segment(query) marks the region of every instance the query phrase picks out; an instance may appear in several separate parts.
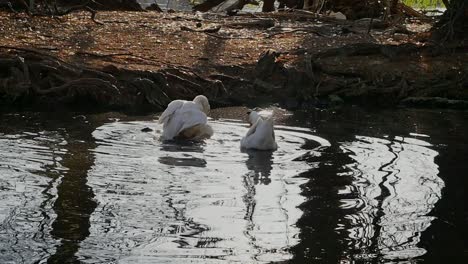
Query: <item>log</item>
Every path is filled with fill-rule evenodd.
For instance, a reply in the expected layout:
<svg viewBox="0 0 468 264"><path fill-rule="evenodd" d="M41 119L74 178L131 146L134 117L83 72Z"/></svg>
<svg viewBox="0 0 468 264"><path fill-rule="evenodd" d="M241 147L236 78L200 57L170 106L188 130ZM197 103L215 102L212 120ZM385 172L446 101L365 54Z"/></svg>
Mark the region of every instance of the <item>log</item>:
<svg viewBox="0 0 468 264"><path fill-rule="evenodd" d="M210 10L220 4L224 2L224 0L207 0L200 4L195 5L192 9L195 11L206 12Z"/></svg>
<svg viewBox="0 0 468 264"><path fill-rule="evenodd" d="M254 28L267 29L272 27L275 26L275 20L273 19L256 19L252 21L242 22L236 22L226 23L225 25L226 27L235 28Z"/></svg>
<svg viewBox="0 0 468 264"><path fill-rule="evenodd" d="M419 18L424 19L428 19L428 17L422 13L419 12L410 7L403 3L398 3L397 5L397 9L401 11L401 12L410 16Z"/></svg>
<svg viewBox="0 0 468 264"><path fill-rule="evenodd" d="M82 92L87 91L95 93L113 93L120 94L119 89L114 85L107 81L101 79L95 78L79 78L81 79L72 80L62 85L54 87L44 90L37 89L37 87L33 86L33 90L38 94L45 95L50 94L54 94L66 92L70 92L71 89L74 88ZM92 91L92 89L97 87L101 89Z"/></svg>
<svg viewBox="0 0 468 264"><path fill-rule="evenodd" d="M150 5L150 6L146 8L146 10L158 12L163 12L163 11L156 2Z"/></svg>

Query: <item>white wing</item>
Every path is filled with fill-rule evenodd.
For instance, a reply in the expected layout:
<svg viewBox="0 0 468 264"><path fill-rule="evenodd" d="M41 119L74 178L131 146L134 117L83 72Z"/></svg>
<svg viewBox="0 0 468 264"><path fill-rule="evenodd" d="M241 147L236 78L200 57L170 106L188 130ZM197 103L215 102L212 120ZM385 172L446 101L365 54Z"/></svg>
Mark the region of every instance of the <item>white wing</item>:
<svg viewBox="0 0 468 264"><path fill-rule="evenodd" d="M182 100L175 100L171 102L170 102L165 110L159 118L159 121L158 121L160 124L167 123L172 115L179 109L182 108L182 107L186 101Z"/></svg>
<svg viewBox="0 0 468 264"><path fill-rule="evenodd" d="M259 118L249 129L246 134L241 140L241 148L251 148L253 137L254 137L258 126L261 120L261 118Z"/></svg>
<svg viewBox="0 0 468 264"><path fill-rule="evenodd" d="M245 137L247 138L248 137L256 132L257 127L260 122L261 118L257 119L257 122L254 122L256 123L252 125L248 131Z"/></svg>
<svg viewBox="0 0 468 264"><path fill-rule="evenodd" d="M199 106L196 104L192 102L186 102L183 106L179 111L178 114L181 114L181 121L183 124L180 129L179 132L180 132L188 128L201 124L207 124L207 117L205 113L201 111Z"/></svg>
<svg viewBox="0 0 468 264"><path fill-rule="evenodd" d="M177 108L178 104L170 105L175 102L171 102L171 103L161 117L160 122L164 123L163 129L163 133L162 138L165 140L170 140L186 129L202 124L207 124L207 118L206 114L202 112L199 106L193 102L189 101L181 101L182 103L181 107ZM168 114L164 113L168 112Z"/></svg>
<svg viewBox="0 0 468 264"><path fill-rule="evenodd" d="M257 122L250 128L246 135L241 141L241 147L262 150L273 150L277 149L277 145L275 141L274 131L273 124L273 118L268 118L265 120L259 118Z"/></svg>
<svg viewBox="0 0 468 264"><path fill-rule="evenodd" d="M272 115L271 115L264 120L265 124L269 124L268 125L269 130L271 130L271 134L273 141L275 141L274 124L274 120Z"/></svg>

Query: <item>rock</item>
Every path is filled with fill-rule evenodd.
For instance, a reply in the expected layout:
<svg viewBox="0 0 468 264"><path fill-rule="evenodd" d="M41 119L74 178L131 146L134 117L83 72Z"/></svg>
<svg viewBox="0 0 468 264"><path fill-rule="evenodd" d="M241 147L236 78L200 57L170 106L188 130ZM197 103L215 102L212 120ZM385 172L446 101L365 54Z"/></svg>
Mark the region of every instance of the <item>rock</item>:
<svg viewBox="0 0 468 264"><path fill-rule="evenodd" d="M269 49L261 54L255 68L254 75L254 80L256 87L260 88L260 92L267 92L278 95L281 93L284 97L284 92L279 88L283 88L287 82L288 78L288 73L286 69L282 63L276 60L279 55L276 51Z"/></svg>
<svg viewBox="0 0 468 264"><path fill-rule="evenodd" d="M143 132L151 132L154 130L148 127L146 127L140 130Z"/></svg>
<svg viewBox="0 0 468 264"><path fill-rule="evenodd" d="M316 86L314 82L306 72L302 69L295 67L286 67L287 78L285 86L287 95L293 95L302 100L308 100L313 98L315 93L315 88Z"/></svg>
<svg viewBox="0 0 468 264"><path fill-rule="evenodd" d="M332 94L328 96L328 98L330 102L331 105L340 105L344 103L344 100L340 97L338 95Z"/></svg>
<svg viewBox="0 0 468 264"><path fill-rule="evenodd" d="M340 12L336 12L330 11L328 14L329 17L339 20L346 20L347 18L344 14Z"/></svg>
<svg viewBox="0 0 468 264"><path fill-rule="evenodd" d="M372 29L383 29L387 28L390 24L387 22L383 20L374 18L363 18L361 19L355 20L353 23L353 25L366 28L367 28L370 24Z"/></svg>
<svg viewBox="0 0 468 264"><path fill-rule="evenodd" d="M214 80L206 79L207 80L203 80L203 84L202 85L207 88L202 93L210 99L219 98L224 98L228 96L229 94L222 81L218 80Z"/></svg>
<svg viewBox="0 0 468 264"><path fill-rule="evenodd" d="M260 88L261 91L265 93L270 93L277 89L280 89L281 87L261 80L257 78L254 81L255 86L259 88Z"/></svg>
<svg viewBox="0 0 468 264"><path fill-rule="evenodd" d="M264 77L265 76L269 76L273 74L274 69L276 66L276 59L279 54L275 51L270 49L265 51L260 55L257 64L255 68L255 75L260 78Z"/></svg>
<svg viewBox="0 0 468 264"><path fill-rule="evenodd" d="M163 11L159 6L157 3L154 3L152 4L145 9L147 10L159 12L163 12Z"/></svg>

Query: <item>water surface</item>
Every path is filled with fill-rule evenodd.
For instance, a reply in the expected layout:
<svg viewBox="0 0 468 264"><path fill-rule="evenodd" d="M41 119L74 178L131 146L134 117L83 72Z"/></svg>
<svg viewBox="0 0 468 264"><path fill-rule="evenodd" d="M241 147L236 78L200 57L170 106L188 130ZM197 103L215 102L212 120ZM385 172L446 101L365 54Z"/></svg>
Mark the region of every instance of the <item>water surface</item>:
<svg viewBox="0 0 468 264"><path fill-rule="evenodd" d="M455 256L464 250L463 241L458 230L463 224L463 181L458 172L466 170L466 165L461 161L467 153L466 130L468 124L467 113L412 110L383 111L378 113L355 108L337 111L291 112L277 111L277 136L279 150L275 152L240 152L239 141L248 129L233 109L213 113L214 137L204 142L162 142L158 140L161 127L154 122L154 116L132 117L111 113L97 115L12 113L0 115L0 263L252 263L322 261L337 263L345 261L377 261L382 262L415 261L443 255ZM144 127L154 128L153 133L141 132ZM450 247L439 240L451 240Z"/></svg>

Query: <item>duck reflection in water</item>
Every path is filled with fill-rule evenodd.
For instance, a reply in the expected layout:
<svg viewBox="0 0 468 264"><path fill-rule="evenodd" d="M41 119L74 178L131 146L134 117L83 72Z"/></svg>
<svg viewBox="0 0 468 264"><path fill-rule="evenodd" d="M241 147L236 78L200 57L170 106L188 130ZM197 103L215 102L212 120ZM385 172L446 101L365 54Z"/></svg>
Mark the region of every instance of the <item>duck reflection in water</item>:
<svg viewBox="0 0 468 264"><path fill-rule="evenodd" d="M244 218L249 222L247 229L247 233L250 233L253 229L254 224L253 221L253 215L255 211L256 203L255 197L256 193L255 185L261 184L268 185L271 181L270 176L272 168L273 160L273 151L260 151L250 150L246 153L250 156L246 162L246 165L249 170L249 172L243 176L243 182L246 189L246 193L243 197L243 200L246 206L246 213Z"/></svg>
<svg viewBox="0 0 468 264"><path fill-rule="evenodd" d="M272 168L273 160L273 151L260 151L250 150L245 152L249 155L247 162L246 160L246 165L249 170L248 176L253 178L253 183L256 185L260 183L266 185L268 185L271 181L270 176Z"/></svg>
<svg viewBox="0 0 468 264"><path fill-rule="evenodd" d="M158 160L161 164L172 166L199 167L206 167L207 163L205 159L193 156L199 153L203 153L204 149L205 143L201 141L179 140L174 141L166 141L161 145L160 150L167 153L173 153L177 156L167 156L159 157ZM187 154L192 153L194 154Z"/></svg>

